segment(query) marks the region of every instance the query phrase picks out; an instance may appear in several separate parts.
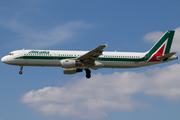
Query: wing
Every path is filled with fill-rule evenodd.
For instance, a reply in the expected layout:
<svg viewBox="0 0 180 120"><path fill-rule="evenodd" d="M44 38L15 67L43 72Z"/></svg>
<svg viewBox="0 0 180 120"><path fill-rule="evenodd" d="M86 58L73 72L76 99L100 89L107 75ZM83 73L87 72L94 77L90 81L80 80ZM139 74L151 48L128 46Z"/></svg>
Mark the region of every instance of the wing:
<svg viewBox="0 0 180 120"><path fill-rule="evenodd" d="M97 59L101 54L102 56L103 49L108 46L108 43L104 45L99 45L98 47L94 49L79 57L77 59L84 62L92 63L93 61L93 64L96 59L97 61Z"/></svg>
<svg viewBox="0 0 180 120"><path fill-rule="evenodd" d="M165 61L171 57L175 54L176 54L176 52L173 52L166 54L157 58L160 60L161 60Z"/></svg>

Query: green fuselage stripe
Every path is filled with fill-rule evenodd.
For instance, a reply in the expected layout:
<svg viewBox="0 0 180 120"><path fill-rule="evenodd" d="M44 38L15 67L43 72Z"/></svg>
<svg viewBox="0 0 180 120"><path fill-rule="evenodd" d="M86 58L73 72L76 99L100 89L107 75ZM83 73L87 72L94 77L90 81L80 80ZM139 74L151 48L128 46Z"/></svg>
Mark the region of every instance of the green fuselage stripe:
<svg viewBox="0 0 180 120"><path fill-rule="evenodd" d="M60 60L65 59L78 58L76 57L62 56L22 56L15 59L27 59L42 60L42 59L45 60ZM103 61L128 61L126 62L130 61L129 62L137 61L141 61L148 60L144 58L146 57L140 58L117 58L103 57L99 57L98 60Z"/></svg>

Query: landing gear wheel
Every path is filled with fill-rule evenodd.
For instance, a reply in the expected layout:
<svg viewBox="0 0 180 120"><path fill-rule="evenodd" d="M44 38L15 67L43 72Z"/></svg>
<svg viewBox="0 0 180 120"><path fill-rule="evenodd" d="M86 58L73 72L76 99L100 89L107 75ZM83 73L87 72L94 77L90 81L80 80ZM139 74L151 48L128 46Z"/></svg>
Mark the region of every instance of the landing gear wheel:
<svg viewBox="0 0 180 120"><path fill-rule="evenodd" d="M86 78L88 78L88 80L91 76L91 72L88 68L86 71Z"/></svg>
<svg viewBox="0 0 180 120"><path fill-rule="evenodd" d="M20 76L22 74L23 66L19 66L21 67L19 72Z"/></svg>
<svg viewBox="0 0 180 120"><path fill-rule="evenodd" d="M20 76L22 73L22 71L19 71Z"/></svg>

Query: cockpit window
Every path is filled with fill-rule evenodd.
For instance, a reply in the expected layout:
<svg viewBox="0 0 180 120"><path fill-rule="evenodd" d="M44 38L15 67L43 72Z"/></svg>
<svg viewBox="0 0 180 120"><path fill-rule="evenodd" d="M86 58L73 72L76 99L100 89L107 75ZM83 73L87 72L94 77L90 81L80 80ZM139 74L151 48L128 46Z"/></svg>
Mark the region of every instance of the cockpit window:
<svg viewBox="0 0 180 120"><path fill-rule="evenodd" d="M9 53L8 55L15 55L13 53Z"/></svg>

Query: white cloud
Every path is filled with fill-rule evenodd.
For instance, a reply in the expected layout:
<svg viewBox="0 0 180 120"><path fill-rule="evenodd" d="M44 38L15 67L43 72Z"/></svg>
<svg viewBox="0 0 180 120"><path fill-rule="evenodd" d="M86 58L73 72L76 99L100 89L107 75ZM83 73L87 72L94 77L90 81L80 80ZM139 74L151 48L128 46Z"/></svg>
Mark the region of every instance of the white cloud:
<svg viewBox="0 0 180 120"><path fill-rule="evenodd" d="M51 29L40 29L32 28L29 26L28 26L21 24L15 20L5 21L7 22L5 22L1 20L0 23L0 25L15 32L20 40L15 41L21 43L23 43L27 46L35 48L40 48L49 46L54 45L61 42L69 40L73 40L70 38L73 38L77 36L77 32L78 30L87 29L92 27L95 25L91 24L85 23L81 21L70 22L66 24L62 25L60 25Z"/></svg>
<svg viewBox="0 0 180 120"><path fill-rule="evenodd" d="M174 40L172 44L172 51L174 51L178 52L179 55L180 53L180 27L179 27L175 29L175 33Z"/></svg>
<svg viewBox="0 0 180 120"><path fill-rule="evenodd" d="M180 54L180 48L179 50L180 46L180 27L179 27L175 29L175 33L172 45L171 50L173 52L179 52L176 54ZM154 42L154 43L158 41L164 33L160 31L154 31L156 32L152 32L147 34L142 38L146 41Z"/></svg>
<svg viewBox="0 0 180 120"><path fill-rule="evenodd" d="M152 75L148 78L152 79L149 84L151 86L146 89L145 88L145 93L147 94L163 96L168 99L171 100L180 100L180 86L179 75L180 67L180 63L178 64L176 64L159 69L160 68L149 70L148 72Z"/></svg>
<svg viewBox="0 0 180 120"><path fill-rule="evenodd" d="M21 102L26 103L36 111L46 115L74 116L82 118L100 118L107 117L107 111L131 111L137 108L143 108L148 106L148 103L143 103L140 101L136 101L131 98L131 95L136 94L140 92L146 95L162 96L170 100L180 100L180 83L179 78L180 64L177 64L169 66L163 68L159 68L151 69L141 73L131 72L125 72L121 73L115 72L114 74L104 75L99 74L91 76L93 77L89 80L85 78L80 78L76 77L63 87L45 87L36 91L32 90L24 95L21 100Z"/></svg>
<svg viewBox="0 0 180 120"><path fill-rule="evenodd" d="M151 32L145 35L143 38L145 41L151 41L149 42L153 41L151 42L157 42L161 37L164 33L160 31L154 31L156 32Z"/></svg>

